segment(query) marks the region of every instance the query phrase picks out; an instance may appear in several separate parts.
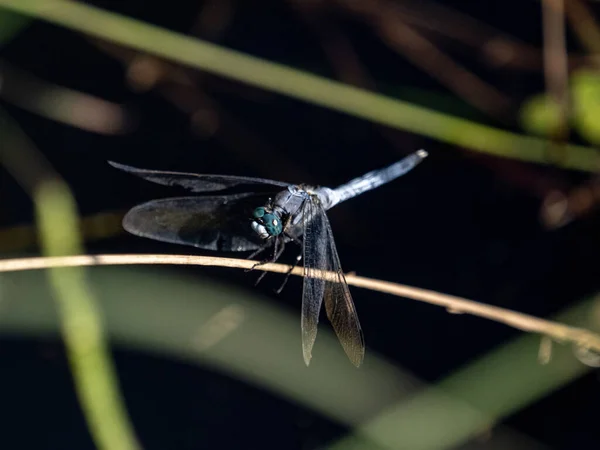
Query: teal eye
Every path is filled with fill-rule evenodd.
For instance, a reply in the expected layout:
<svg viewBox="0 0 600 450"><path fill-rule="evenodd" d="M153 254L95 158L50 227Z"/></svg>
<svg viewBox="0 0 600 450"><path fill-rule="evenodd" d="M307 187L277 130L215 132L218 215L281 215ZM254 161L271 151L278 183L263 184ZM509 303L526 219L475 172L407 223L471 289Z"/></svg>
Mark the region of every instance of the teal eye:
<svg viewBox="0 0 600 450"><path fill-rule="evenodd" d="M253 212L253 217L259 219L257 218L262 218L265 214L265 208L263 207L257 207Z"/></svg>
<svg viewBox="0 0 600 450"><path fill-rule="evenodd" d="M264 214L262 217L262 223L268 234L272 236L278 236L282 231L282 224L280 219L277 215L273 214Z"/></svg>

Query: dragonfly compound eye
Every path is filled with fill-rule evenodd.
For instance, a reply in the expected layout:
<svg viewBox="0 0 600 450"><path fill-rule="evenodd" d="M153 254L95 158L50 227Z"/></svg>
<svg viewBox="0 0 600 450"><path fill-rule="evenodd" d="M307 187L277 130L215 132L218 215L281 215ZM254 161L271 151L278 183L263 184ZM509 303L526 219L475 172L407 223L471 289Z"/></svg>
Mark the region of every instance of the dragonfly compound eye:
<svg viewBox="0 0 600 450"><path fill-rule="evenodd" d="M264 214L262 217L262 223L267 232L272 236L278 236L282 231L282 226L281 219L277 215L273 214Z"/></svg>
<svg viewBox="0 0 600 450"><path fill-rule="evenodd" d="M268 239L270 237L279 235L283 230L282 222L279 215L269 211L263 207L258 207L253 212L254 219L251 225L253 230L264 239Z"/></svg>
<svg viewBox="0 0 600 450"><path fill-rule="evenodd" d="M257 219L262 218L265 214L266 212L264 207L257 207L253 212L253 217Z"/></svg>

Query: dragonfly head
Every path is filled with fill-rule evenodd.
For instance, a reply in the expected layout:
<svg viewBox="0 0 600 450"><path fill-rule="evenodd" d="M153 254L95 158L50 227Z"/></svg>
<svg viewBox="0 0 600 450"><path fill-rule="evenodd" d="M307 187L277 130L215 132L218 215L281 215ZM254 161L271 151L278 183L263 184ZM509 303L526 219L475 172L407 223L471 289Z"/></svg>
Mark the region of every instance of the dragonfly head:
<svg viewBox="0 0 600 450"><path fill-rule="evenodd" d="M252 228L261 238L266 239L270 237L279 235L283 230L281 216L275 211L270 210L264 207L258 207L253 212Z"/></svg>

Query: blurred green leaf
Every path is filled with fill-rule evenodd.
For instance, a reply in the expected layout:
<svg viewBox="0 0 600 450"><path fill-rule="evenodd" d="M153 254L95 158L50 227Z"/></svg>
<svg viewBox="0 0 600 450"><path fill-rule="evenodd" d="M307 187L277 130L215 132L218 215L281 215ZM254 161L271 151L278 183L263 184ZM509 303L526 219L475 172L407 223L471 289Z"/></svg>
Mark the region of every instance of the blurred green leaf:
<svg viewBox="0 0 600 450"><path fill-rule="evenodd" d="M594 145L600 144L600 103L600 74L595 71L585 69L573 73L570 79L571 110L568 122L571 127L579 133L582 138ZM546 94L539 94L532 97L522 105L519 115L521 126L528 132L544 136L550 136L558 131L561 125L560 108L558 104Z"/></svg>
<svg viewBox="0 0 600 450"><path fill-rule="evenodd" d="M519 119L523 128L527 131L534 134L545 136L551 136L560 130L561 124L561 113L559 105L551 98L545 94L539 94L532 97L522 105L519 114Z"/></svg>
<svg viewBox="0 0 600 450"><path fill-rule="evenodd" d="M91 434L98 450L136 450L140 448L119 391L118 381L108 346L104 338L102 317L93 292L87 282L85 269L78 267L55 267L45 272L52 291L76 391ZM32 198L34 202L39 241L44 255L55 256L81 253L84 249L79 231L80 227L76 202L68 187L60 178L10 116L0 111L0 132L3 144L0 148L0 163Z"/></svg>
<svg viewBox="0 0 600 450"><path fill-rule="evenodd" d="M600 122L598 119L600 116L600 74L589 70L583 70L573 74L571 80L573 104L573 126L581 135L585 139L593 144L600 144Z"/></svg>
<svg viewBox="0 0 600 450"><path fill-rule="evenodd" d="M110 356L110 351L104 337L103 320L93 292L88 285L83 267L53 268L47 272L61 319L61 326L69 360L81 406L86 416L89 428L96 445L101 450L136 450L142 448L139 444L119 390L116 370ZM67 185L60 180L50 179L39 184L34 195L37 219L43 252L49 256L81 253L82 249L81 235L78 231L78 214L75 201Z"/></svg>
<svg viewBox="0 0 600 450"><path fill-rule="evenodd" d="M14 36L31 23L32 20L29 17L9 11L4 9L0 9L0 45L4 44L11 40Z"/></svg>

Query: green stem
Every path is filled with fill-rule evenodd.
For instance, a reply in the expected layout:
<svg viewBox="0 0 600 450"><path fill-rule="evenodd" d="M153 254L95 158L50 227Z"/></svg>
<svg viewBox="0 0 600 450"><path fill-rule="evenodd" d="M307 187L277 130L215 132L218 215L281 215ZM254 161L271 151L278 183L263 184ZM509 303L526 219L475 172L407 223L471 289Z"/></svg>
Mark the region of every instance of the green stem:
<svg viewBox="0 0 600 450"><path fill-rule="evenodd" d="M61 320L62 333L81 406L84 412L93 439L98 448L104 450L136 450L140 448L124 405L121 400L115 370L104 337L101 314L96 305L93 294L88 287L83 269L78 268L51 268L48 273ZM34 194L42 247L46 255L68 254L81 249L77 228L75 203L67 186L59 180L48 180L40 183Z"/></svg>

